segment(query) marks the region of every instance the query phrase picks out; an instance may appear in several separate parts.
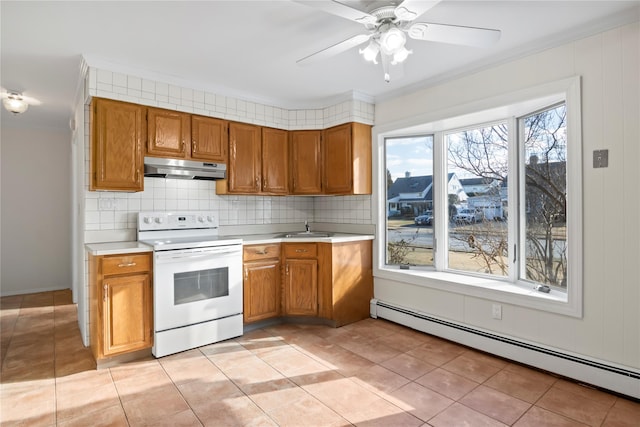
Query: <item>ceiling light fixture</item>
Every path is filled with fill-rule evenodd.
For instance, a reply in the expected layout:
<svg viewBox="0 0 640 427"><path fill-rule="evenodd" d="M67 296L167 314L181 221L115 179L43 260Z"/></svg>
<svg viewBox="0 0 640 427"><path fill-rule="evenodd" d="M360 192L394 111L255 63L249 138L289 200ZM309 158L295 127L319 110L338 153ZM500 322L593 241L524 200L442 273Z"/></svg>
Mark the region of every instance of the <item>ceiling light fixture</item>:
<svg viewBox="0 0 640 427"><path fill-rule="evenodd" d="M7 93L2 102L6 110L16 115L24 112L28 109L29 105L23 98L21 93L14 92Z"/></svg>
<svg viewBox="0 0 640 427"><path fill-rule="evenodd" d="M413 52L405 47L406 41L406 36L403 31L392 23L386 23L377 29L375 34L372 35L369 43L366 48L358 50L366 61L378 64L377 58L379 52L382 60L385 81L390 82L389 65L396 65L405 61L409 55Z"/></svg>
<svg viewBox="0 0 640 427"><path fill-rule="evenodd" d="M380 36L380 45L382 52L388 55L392 55L402 48L403 48L406 42L406 37L404 33L399 29L395 27L392 27L389 29Z"/></svg>
<svg viewBox="0 0 640 427"><path fill-rule="evenodd" d="M378 54L380 50L380 47L378 43L375 39L372 39L367 47L359 50L359 53L363 55L364 59L375 64L378 63L376 59Z"/></svg>

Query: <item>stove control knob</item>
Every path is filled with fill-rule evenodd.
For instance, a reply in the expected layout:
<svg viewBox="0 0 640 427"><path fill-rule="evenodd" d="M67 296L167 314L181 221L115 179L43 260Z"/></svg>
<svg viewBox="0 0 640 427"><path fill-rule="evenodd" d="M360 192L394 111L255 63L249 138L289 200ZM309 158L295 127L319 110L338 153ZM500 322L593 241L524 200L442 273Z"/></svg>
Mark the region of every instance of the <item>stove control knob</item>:
<svg viewBox="0 0 640 427"><path fill-rule="evenodd" d="M203 216L198 216L198 220L200 223L204 223L204 221L205 221Z"/></svg>
<svg viewBox="0 0 640 427"><path fill-rule="evenodd" d="M164 221L165 220L161 217L157 217L156 216L155 221L158 224L162 224Z"/></svg>
<svg viewBox="0 0 640 427"><path fill-rule="evenodd" d="M208 222L213 222L213 218L212 216L208 216L207 219Z"/></svg>
<svg viewBox="0 0 640 427"><path fill-rule="evenodd" d="M153 223L152 222L152 218L150 217L145 217L144 219L144 223L149 224Z"/></svg>

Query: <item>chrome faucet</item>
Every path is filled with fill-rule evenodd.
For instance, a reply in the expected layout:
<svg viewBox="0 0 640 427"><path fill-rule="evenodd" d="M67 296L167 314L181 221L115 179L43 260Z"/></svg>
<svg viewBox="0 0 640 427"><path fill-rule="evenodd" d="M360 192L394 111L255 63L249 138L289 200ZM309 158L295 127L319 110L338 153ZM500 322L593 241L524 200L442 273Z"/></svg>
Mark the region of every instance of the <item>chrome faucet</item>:
<svg viewBox="0 0 640 427"><path fill-rule="evenodd" d="M308 222L309 221L305 220L305 228L307 233L311 232L310 231L310 228L308 224Z"/></svg>

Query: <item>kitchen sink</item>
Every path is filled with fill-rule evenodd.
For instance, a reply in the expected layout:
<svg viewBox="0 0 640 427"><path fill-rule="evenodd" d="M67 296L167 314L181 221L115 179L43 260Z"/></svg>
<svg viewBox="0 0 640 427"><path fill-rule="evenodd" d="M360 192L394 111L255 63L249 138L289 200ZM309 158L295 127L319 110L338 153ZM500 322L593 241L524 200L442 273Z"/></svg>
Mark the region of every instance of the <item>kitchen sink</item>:
<svg viewBox="0 0 640 427"><path fill-rule="evenodd" d="M334 233L318 232L293 232L291 233L284 233L276 235L275 237L280 238L320 238L331 237Z"/></svg>

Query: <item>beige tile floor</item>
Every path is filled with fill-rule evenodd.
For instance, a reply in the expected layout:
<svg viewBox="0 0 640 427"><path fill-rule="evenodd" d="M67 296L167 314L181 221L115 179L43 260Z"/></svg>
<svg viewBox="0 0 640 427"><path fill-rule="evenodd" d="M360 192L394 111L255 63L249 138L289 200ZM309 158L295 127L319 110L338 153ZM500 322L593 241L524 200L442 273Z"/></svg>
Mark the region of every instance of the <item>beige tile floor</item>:
<svg viewBox="0 0 640 427"><path fill-rule="evenodd" d="M1 298L1 424L32 426L338 426L360 425L367 426L640 426L640 403L593 389L382 320L369 319L337 329L319 326L279 325L250 332L239 338L159 359L147 359L108 369L96 370L90 351L82 345L77 324L76 306L72 304L69 290Z"/></svg>

